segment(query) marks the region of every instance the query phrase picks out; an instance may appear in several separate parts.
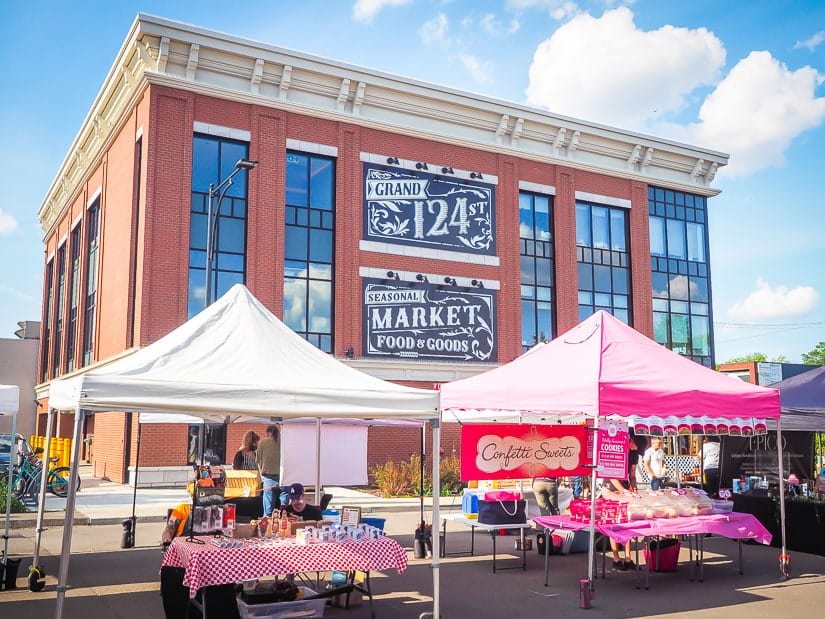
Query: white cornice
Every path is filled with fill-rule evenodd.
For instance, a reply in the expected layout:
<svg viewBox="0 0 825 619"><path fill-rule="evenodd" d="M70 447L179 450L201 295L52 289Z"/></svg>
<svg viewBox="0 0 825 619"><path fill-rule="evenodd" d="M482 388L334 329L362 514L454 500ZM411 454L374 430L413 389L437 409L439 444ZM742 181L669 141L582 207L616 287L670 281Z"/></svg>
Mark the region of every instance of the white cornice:
<svg viewBox="0 0 825 619"><path fill-rule="evenodd" d="M719 193L710 185L719 167L727 164L727 154L549 113L535 108L460 91L286 49L161 18L140 14L135 20L93 104L46 195L37 215L47 234L73 198L146 83L166 85L188 91L370 127L536 161L548 162L709 196ZM496 170L478 170L493 175Z"/></svg>

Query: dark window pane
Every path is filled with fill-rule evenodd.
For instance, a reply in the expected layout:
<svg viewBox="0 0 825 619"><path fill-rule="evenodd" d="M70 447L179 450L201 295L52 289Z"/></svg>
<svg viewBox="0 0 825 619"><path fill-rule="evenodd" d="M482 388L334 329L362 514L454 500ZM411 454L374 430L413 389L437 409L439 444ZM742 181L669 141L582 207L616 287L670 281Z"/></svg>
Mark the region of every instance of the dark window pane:
<svg viewBox="0 0 825 619"><path fill-rule="evenodd" d="M552 236L550 217L550 202L548 197L544 196L535 196L535 219L536 239L543 241L547 241L551 240Z"/></svg>
<svg viewBox="0 0 825 619"><path fill-rule="evenodd" d="M610 245L611 249L617 251L626 251L625 226L625 211L617 209L610 209L610 236L611 240Z"/></svg>
<svg viewBox="0 0 825 619"><path fill-rule="evenodd" d="M649 217L650 243L650 250L652 255L659 256L666 256L665 235L665 220L658 217Z"/></svg>
<svg viewBox="0 0 825 619"><path fill-rule="evenodd" d="M536 259L536 279L538 284L548 286L553 284L552 261L545 259Z"/></svg>
<svg viewBox="0 0 825 619"><path fill-rule="evenodd" d="M206 250L207 224L207 216L193 213L190 219L190 248Z"/></svg>
<svg viewBox="0 0 825 619"><path fill-rule="evenodd" d="M333 204L333 174L334 170L333 161L329 159L316 158L312 158L310 166L310 207L328 210L332 210Z"/></svg>
<svg viewBox="0 0 825 619"><path fill-rule="evenodd" d="M534 238L533 219L533 202L531 194L519 193L519 234L520 238Z"/></svg>
<svg viewBox="0 0 825 619"><path fill-rule="evenodd" d="M590 207L586 204L576 203L576 233L577 245L585 247L592 247L592 241L590 215Z"/></svg>
<svg viewBox="0 0 825 619"><path fill-rule="evenodd" d="M331 263L333 258L332 254L333 250L332 235L331 231L326 230L310 229L310 239L309 260L316 262L324 262Z"/></svg>
<svg viewBox="0 0 825 619"><path fill-rule="evenodd" d="M699 302L708 302L708 284L706 278L698 277L693 277L689 279L691 284L690 289L690 297L692 301Z"/></svg>
<svg viewBox="0 0 825 619"><path fill-rule="evenodd" d="M686 257L685 242L685 222L667 219L667 243L668 255L672 258L679 258L683 259Z"/></svg>
<svg viewBox="0 0 825 619"><path fill-rule="evenodd" d="M606 249L610 249L610 231L608 209L604 207L592 206L592 246L595 248Z"/></svg>
<svg viewBox="0 0 825 619"><path fill-rule="evenodd" d="M243 253L245 248L245 220L230 218L219 218L218 223L217 250L222 252L226 251L239 253Z"/></svg>
<svg viewBox="0 0 825 619"><path fill-rule="evenodd" d="M286 226L286 232L284 252L286 259L304 261L307 259L308 242L308 229L294 226Z"/></svg>
<svg viewBox="0 0 825 619"><path fill-rule="evenodd" d="M593 284L592 265L585 263L578 263L578 290L593 290Z"/></svg>
<svg viewBox="0 0 825 619"><path fill-rule="evenodd" d="M668 298L669 282L667 274L654 271L652 274L652 282L653 296L656 298Z"/></svg>
<svg viewBox="0 0 825 619"><path fill-rule="evenodd" d="M618 268L612 269L613 291L614 293L623 294L629 294L629 285L628 279L629 279L627 270Z"/></svg>
<svg viewBox="0 0 825 619"><path fill-rule="evenodd" d="M599 265L594 265L593 270L593 276L594 280L593 285L593 290L601 292L611 292L612 288L611 279L611 268Z"/></svg>
<svg viewBox="0 0 825 619"><path fill-rule="evenodd" d="M193 142L192 190L201 192L208 193L210 183L218 183L219 142L216 139L199 136L195 136Z"/></svg>
<svg viewBox="0 0 825 619"><path fill-rule="evenodd" d="M521 256L520 261L521 283L531 285L536 283L534 269L535 259L529 256Z"/></svg>
<svg viewBox="0 0 825 619"><path fill-rule="evenodd" d="M293 153L287 153L286 176L286 203L291 205L300 206L308 206L308 179L309 175L308 170L308 156L300 155Z"/></svg>
<svg viewBox="0 0 825 619"><path fill-rule="evenodd" d="M535 344L537 340L536 319L536 315L535 311L536 307L535 302L522 300L522 347L530 347Z"/></svg>

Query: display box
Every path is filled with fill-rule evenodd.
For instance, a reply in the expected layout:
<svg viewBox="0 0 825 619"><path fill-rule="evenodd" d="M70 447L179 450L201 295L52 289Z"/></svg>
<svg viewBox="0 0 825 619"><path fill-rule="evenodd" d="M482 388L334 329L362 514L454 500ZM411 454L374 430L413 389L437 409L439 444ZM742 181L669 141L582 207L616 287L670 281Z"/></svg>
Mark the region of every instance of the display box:
<svg viewBox="0 0 825 619"><path fill-rule="evenodd" d="M323 617L326 602L325 598L309 599L317 595L315 591L307 587L299 587L303 595L303 599L287 602L278 602L258 604L247 604L238 594L237 599L238 611L241 619L267 619L318 618Z"/></svg>

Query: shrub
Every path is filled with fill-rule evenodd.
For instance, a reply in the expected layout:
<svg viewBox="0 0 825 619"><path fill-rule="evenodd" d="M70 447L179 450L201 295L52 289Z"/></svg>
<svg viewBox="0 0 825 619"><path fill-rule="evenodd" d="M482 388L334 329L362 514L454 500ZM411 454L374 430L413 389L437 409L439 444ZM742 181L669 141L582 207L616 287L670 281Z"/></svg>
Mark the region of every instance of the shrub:
<svg viewBox="0 0 825 619"><path fill-rule="evenodd" d="M374 483L384 497L392 497L414 494L414 486L411 479L409 469L409 464L405 462L397 463L394 461L388 461L387 463L374 466L370 472L374 480Z"/></svg>
<svg viewBox="0 0 825 619"><path fill-rule="evenodd" d="M23 513L28 512L28 508L22 503L16 495L12 492L11 497L11 507L10 511L13 513ZM5 512L6 504L6 499L8 492L8 487L5 479L0 479L0 511Z"/></svg>
<svg viewBox="0 0 825 619"><path fill-rule="evenodd" d="M408 461L395 462L391 461L381 465L374 466L370 472L376 486L384 497L419 495L421 487L421 458L419 454L413 454ZM448 496L460 487L460 461L457 455L454 453L441 459L439 468L440 476L441 496ZM432 467L425 464L424 473L424 496L432 496Z"/></svg>

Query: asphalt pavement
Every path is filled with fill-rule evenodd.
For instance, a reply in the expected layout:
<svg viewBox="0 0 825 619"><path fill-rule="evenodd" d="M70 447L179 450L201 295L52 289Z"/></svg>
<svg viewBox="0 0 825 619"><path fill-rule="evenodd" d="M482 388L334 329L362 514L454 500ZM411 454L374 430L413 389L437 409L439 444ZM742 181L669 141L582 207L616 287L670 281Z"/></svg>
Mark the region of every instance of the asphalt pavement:
<svg viewBox="0 0 825 619"><path fill-rule="evenodd" d="M779 575L777 548L743 544L743 576L738 571L738 543L719 537L705 538L705 576L703 582L691 577L688 550L683 547L677 572L652 574L648 591L635 573L614 571L608 556L606 578L597 577L591 610L579 610L579 580L587 575L587 554L551 556L549 585L544 587L544 559L534 550L527 553L527 570L521 570L521 552L514 549L516 536L497 537L498 567L516 568L492 572L492 537L478 531L475 536L475 555L469 556L470 531L460 524L449 523L447 534L449 555L440 560L441 617L446 618L485 617L536 618L578 612L600 617L710 617L743 618L817 616L825 606L825 557L792 552L792 579L784 580ZM77 500L82 520L72 529L72 553L64 618L140 618L163 617L158 575L161 558L159 538L166 509L189 496L181 489L138 489L136 508L138 519L135 548L120 549L122 529L118 522L132 513L132 488L86 479ZM334 489L332 506L359 505L367 513L386 518L386 531L408 550L409 566L402 575L393 570L372 575L375 617L414 618L432 609L432 570L429 560L413 558L413 533L420 516L418 499L382 499L352 490ZM60 503L51 503L55 509L41 541L42 565L47 573L45 590L34 594L27 589L25 579L34 544L34 527L31 519L19 518L9 540L11 557L22 559L17 590L0 590L0 617L22 619L50 617L54 615L55 588L63 530ZM367 601L348 609L326 607L324 617L359 619L371 616ZM447 497L445 509L459 509L458 502ZM431 519L429 502L424 510L427 522Z"/></svg>

